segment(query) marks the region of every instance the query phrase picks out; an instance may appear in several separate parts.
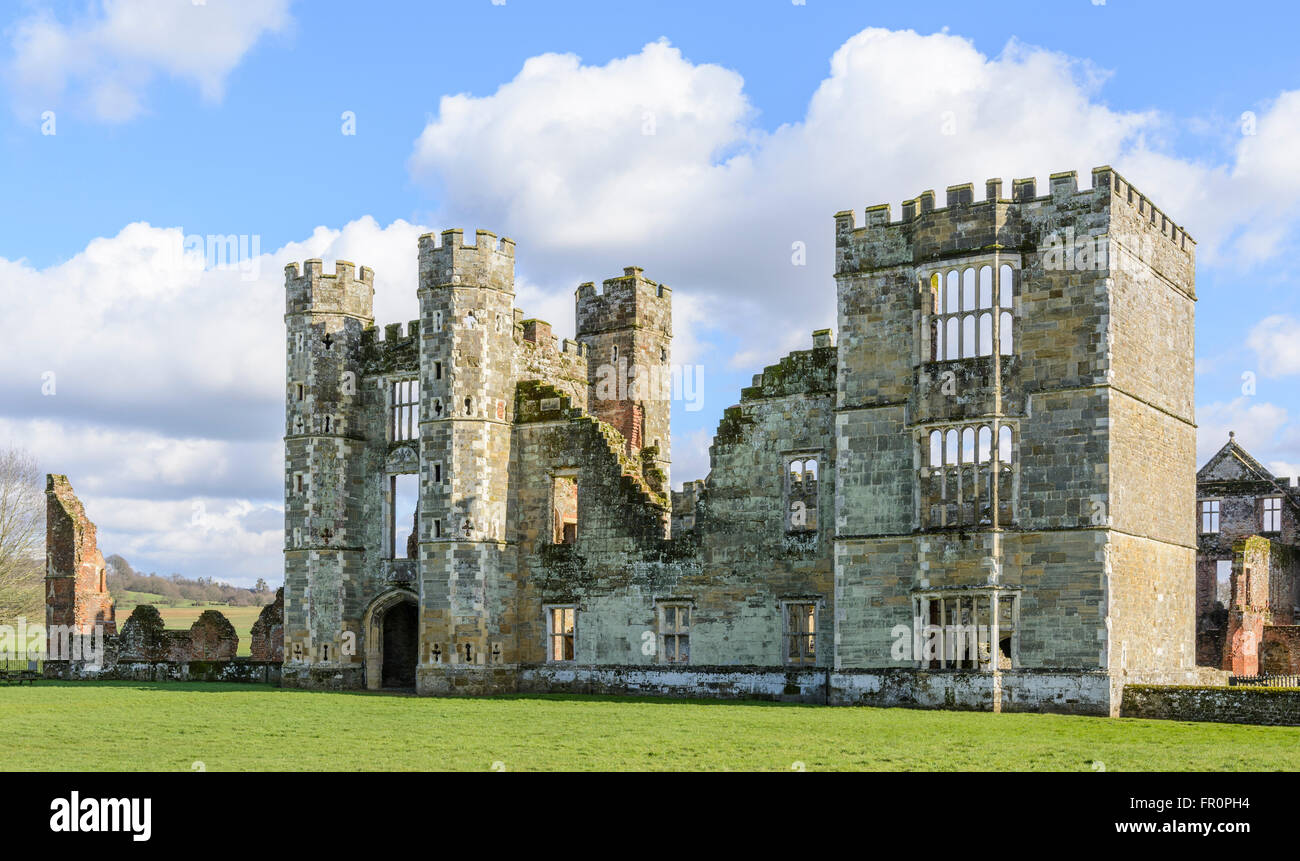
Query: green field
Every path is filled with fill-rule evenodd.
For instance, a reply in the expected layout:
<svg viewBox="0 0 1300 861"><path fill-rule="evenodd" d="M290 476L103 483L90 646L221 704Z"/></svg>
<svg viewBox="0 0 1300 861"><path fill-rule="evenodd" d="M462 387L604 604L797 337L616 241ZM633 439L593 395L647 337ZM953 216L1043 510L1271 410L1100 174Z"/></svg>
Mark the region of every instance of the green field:
<svg viewBox="0 0 1300 861"><path fill-rule="evenodd" d="M926 770L1300 770L1300 729L1046 715L976 713L570 696L446 699L378 694L301 692L254 685L42 682L33 687L0 688L0 770L192 770L199 761L206 770L492 770L724 770Z"/></svg>
<svg viewBox="0 0 1300 861"><path fill-rule="evenodd" d="M170 600L156 594L128 591L114 594L116 619L120 628L138 604L151 604L158 609L168 629L188 630L204 610L213 609L219 611L233 624L239 636L239 646L238 655L247 657L250 653L250 632L261 611L262 606L236 607L223 604L204 603L182 600L169 604L164 602Z"/></svg>

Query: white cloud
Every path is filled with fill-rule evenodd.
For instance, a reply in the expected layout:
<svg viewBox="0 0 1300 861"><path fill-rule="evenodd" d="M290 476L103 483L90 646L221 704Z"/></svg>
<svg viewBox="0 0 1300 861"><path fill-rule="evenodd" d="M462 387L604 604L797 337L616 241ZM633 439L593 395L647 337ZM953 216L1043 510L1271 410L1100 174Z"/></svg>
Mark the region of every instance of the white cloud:
<svg viewBox="0 0 1300 861"><path fill-rule="evenodd" d="M1156 113L1111 110L1098 97L1106 76L1088 63L1012 40L997 57L985 56L959 36L865 29L837 49L802 119L767 132L758 127L739 74L714 65L693 63L663 39L602 66L585 65L573 54L529 58L516 77L487 96L447 95L413 147L412 175L441 190L442 219L459 219L512 235L519 243L519 264L538 285L597 278L633 263L676 288L675 300L697 296L712 312L677 331L690 334L713 326L737 337L755 331L784 333L769 345L749 345L731 363L757 368L834 320L831 216L836 210L910 198L923 189L970 181L982 198L985 177L1028 177L1075 169L1086 187L1091 167L1111 163L1197 238L1202 262L1255 262L1279 252L1294 233L1300 197L1300 172L1291 169L1291 142L1300 136L1300 91L1284 93L1260 111L1254 136L1240 136L1230 164L1202 164L1167 155L1157 147L1170 120ZM807 266L791 266L791 245L798 240L807 245Z"/></svg>
<svg viewBox="0 0 1300 861"><path fill-rule="evenodd" d="M462 218L516 238L520 265L539 284L605 277L632 263L674 287L677 306L691 296L705 317L680 317L674 333L694 340L702 329L718 328L747 342L731 365L759 367L806 343L810 330L834 324L832 215L837 210L912 197L922 189L1001 175L1008 179L1072 168L1082 171L1119 158L1155 116L1112 111L1093 99L1101 79L1095 71L1062 55L1011 43L999 58L987 58L961 37L869 29L854 36L837 51L802 120L767 133L757 127L739 75L714 65L692 63L665 40L648 44L639 53L598 66L585 66L573 55L545 55L528 60L516 77L488 96L449 95L418 139L410 161L412 173L443 191L443 218ZM792 243L805 242L807 266L792 265ZM753 332L781 333L755 345ZM942 133L949 120L956 134Z"/></svg>
<svg viewBox="0 0 1300 861"><path fill-rule="evenodd" d="M74 22L62 23L46 10L20 20L13 30L8 75L22 110L52 108L69 90L101 120L116 122L130 119L142 110L141 98L150 81L159 73L194 82L206 100L220 100L227 75L264 34L284 31L290 23L289 0L223 0L214 3L160 2L153 0L104 0Z"/></svg>
<svg viewBox="0 0 1300 861"><path fill-rule="evenodd" d="M1197 465L1202 465L1228 441L1229 433L1235 431L1237 443L1262 462L1267 458L1287 453L1279 450L1279 445L1285 445L1286 440L1279 440L1279 433L1286 428L1289 417L1287 410L1278 405L1245 397L1239 397L1231 401L1198 405L1196 417L1197 425Z"/></svg>
<svg viewBox="0 0 1300 861"><path fill-rule="evenodd" d="M1255 325L1247 336L1246 345L1256 353L1260 375L1266 377L1275 377L1292 375L1300 373L1300 320L1290 315L1270 315Z"/></svg>
<svg viewBox="0 0 1300 861"><path fill-rule="evenodd" d="M5 286L5 319L24 321L6 331L5 372L0 378L0 449L14 443L34 452L43 471L66 473L79 493L103 502L89 514L105 528L100 545L150 569L230 578L240 571L273 579L283 566L279 556L282 524L265 527L267 505L277 508L282 492L282 428L284 387L283 270L286 263L321 257L331 272L334 259L347 259L376 270L376 314L380 324L417 318L417 237L427 229L398 220L384 228L367 216L337 229L317 228L309 237L226 269L206 267L204 249L185 251L183 230L131 223L114 237L96 239L66 262L43 269L0 258L0 280ZM192 531L187 518L198 501L213 518L207 531Z"/></svg>
<svg viewBox="0 0 1300 861"><path fill-rule="evenodd" d="M710 471L710 460L709 449L713 442L713 428L702 428L686 434L679 434L672 440L672 484L675 489L680 489L684 482L706 477Z"/></svg>

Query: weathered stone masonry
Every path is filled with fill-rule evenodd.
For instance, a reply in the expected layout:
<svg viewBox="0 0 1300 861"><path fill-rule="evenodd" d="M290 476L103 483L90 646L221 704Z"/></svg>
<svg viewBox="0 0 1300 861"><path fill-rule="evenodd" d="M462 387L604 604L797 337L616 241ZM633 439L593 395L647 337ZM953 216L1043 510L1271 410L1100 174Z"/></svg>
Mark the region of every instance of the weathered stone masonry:
<svg viewBox="0 0 1300 861"><path fill-rule="evenodd" d="M1082 191L1073 173L1053 175L1047 195L1018 179L1009 199L996 179L976 203L971 185L949 187L945 208L925 191L892 222L888 206L835 215L839 345L829 331L758 375L718 425L708 477L669 494L669 402L660 380L670 366L671 292L631 266L622 276L576 289L577 340L561 342L513 307L514 243L481 230L468 246L459 230L419 239L420 320L375 332L371 270L340 261L330 276L318 260L287 268L285 684L314 687L413 686L421 693L484 693L519 690L602 690L1114 713L1125 681L1194 681L1194 436L1192 407L1194 242L1115 171L1098 167ZM418 476L418 512L401 510L403 476ZM397 527L415 520L415 558L405 558ZM975 648L965 649L965 628L979 631Z"/></svg>

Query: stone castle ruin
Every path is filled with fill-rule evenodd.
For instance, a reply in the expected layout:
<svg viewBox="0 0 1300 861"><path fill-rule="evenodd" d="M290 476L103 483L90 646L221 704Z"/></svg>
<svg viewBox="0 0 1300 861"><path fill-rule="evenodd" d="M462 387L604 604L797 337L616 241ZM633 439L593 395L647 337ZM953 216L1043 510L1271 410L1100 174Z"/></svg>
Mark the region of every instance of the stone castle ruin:
<svg viewBox="0 0 1300 861"><path fill-rule="evenodd" d="M1192 684L1284 664L1296 671L1294 536L1300 499L1232 443L1197 475L1193 410L1194 240L1114 170L1100 166L1081 190L1074 172L1055 174L1041 196L1033 179L987 181L983 201L967 183L905 201L898 221L887 204L834 215L838 325L762 371L723 414L710 450L710 473L671 492L672 292L637 269L575 291L576 339L562 340L514 307L514 242L480 230L469 245L459 229L419 238L419 320L375 327L372 270L339 260L329 274L318 259L286 267L285 587L254 631L254 661L291 688L412 690L431 695L521 692L645 693L815 702L1118 714L1125 686ZM204 616L189 633L165 631L154 608L140 607L113 637L113 672L128 677L242 677L227 621ZM64 478L50 477L49 619L114 623L93 531ZM1263 664L1244 659L1246 640L1265 645ZM1227 559L1230 589L1215 585ZM75 662L52 671L82 675Z"/></svg>
<svg viewBox="0 0 1300 861"><path fill-rule="evenodd" d="M410 688L424 694L569 691L784 698L806 701L1115 713L1124 683L1196 681L1196 470L1193 410L1194 241L1113 169L1100 167L1082 190L1073 172L1054 175L1041 196L1033 180L989 181L979 202L970 184L949 187L943 208L930 190L907 202L896 222L887 204L835 215L838 345L829 330L757 375L718 424L708 476L670 493L671 290L635 269L575 292L576 340L562 340L514 307L514 242L480 230L470 245L458 229L419 238L419 320L375 328L372 270L339 260L330 274L318 259L286 268L286 327L284 685L317 688Z"/></svg>

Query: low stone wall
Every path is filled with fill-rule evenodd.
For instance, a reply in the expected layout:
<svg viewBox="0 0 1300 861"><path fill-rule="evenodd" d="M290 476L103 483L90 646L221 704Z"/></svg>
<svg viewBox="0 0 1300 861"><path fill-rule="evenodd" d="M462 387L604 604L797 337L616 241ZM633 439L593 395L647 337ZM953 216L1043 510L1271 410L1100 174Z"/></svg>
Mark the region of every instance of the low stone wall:
<svg viewBox="0 0 1300 861"><path fill-rule="evenodd" d="M1121 716L1172 720L1300 726L1300 688L1205 687L1183 686L1126 685L1123 692Z"/></svg>
<svg viewBox="0 0 1300 861"><path fill-rule="evenodd" d="M520 667L517 690L522 693L574 693L760 700L838 705L1044 712L1103 715L1111 714L1111 678L1105 672L1017 670L999 674L954 670L885 669L829 671L823 667L794 670L783 668L624 666L562 666L545 664ZM464 693L480 693L470 688Z"/></svg>
<svg viewBox="0 0 1300 861"><path fill-rule="evenodd" d="M660 696L686 698L748 699L791 702L826 703L826 669L812 668L788 671L782 668L713 667L617 666L570 666L543 664L522 667L519 672L518 691L522 693L568 693Z"/></svg>
<svg viewBox="0 0 1300 861"><path fill-rule="evenodd" d="M101 680L200 682L234 682L279 685L281 681L281 668L279 663L236 658L222 661L156 661L120 659L113 663L100 666L90 665L84 662L48 661L44 662L44 674L46 678L66 680Z"/></svg>

